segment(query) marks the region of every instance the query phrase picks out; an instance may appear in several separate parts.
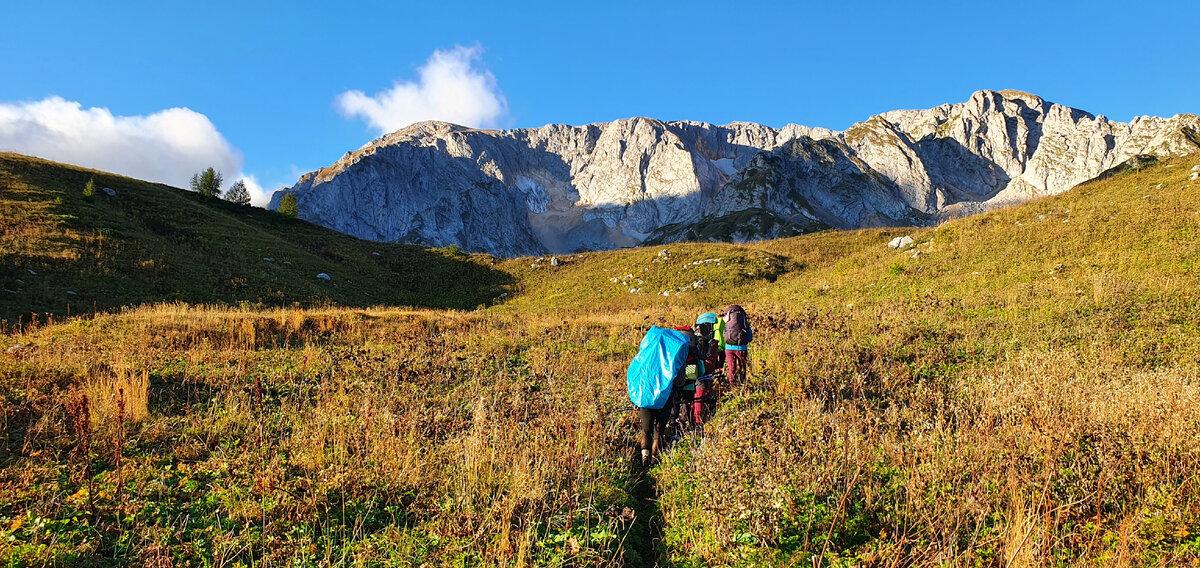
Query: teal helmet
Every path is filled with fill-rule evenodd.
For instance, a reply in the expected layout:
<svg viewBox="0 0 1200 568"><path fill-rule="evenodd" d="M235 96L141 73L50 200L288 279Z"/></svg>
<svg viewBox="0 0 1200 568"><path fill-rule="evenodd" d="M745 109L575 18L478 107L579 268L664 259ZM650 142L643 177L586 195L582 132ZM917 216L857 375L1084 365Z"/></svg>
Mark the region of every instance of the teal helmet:
<svg viewBox="0 0 1200 568"><path fill-rule="evenodd" d="M707 324L711 324L715 325L717 322L717 315L712 312L707 312L699 315L696 321L696 325Z"/></svg>

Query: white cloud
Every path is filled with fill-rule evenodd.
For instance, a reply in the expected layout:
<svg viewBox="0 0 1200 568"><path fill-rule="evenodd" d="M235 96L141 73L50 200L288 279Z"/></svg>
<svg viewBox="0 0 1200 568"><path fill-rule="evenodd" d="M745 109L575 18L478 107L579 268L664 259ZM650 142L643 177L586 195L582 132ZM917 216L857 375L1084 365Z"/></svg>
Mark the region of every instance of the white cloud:
<svg viewBox="0 0 1200 568"><path fill-rule="evenodd" d="M341 93L336 100L337 109L347 118L360 117L382 133L387 133L423 120L440 120L473 127L495 127L503 119L507 111L507 102L497 86L495 78L482 64L482 49L478 46L468 47L456 46L448 50L436 50L418 71L417 81L397 82L390 88L371 96L357 90Z"/></svg>
<svg viewBox="0 0 1200 568"><path fill-rule="evenodd" d="M227 184L237 179L228 175L242 170L242 156L220 133L206 116L186 108L170 108L147 115L115 116L106 108L85 108L79 103L54 96L36 102L0 103L0 149L7 150L118 173L137 178L187 188L194 172L211 166L225 173Z"/></svg>

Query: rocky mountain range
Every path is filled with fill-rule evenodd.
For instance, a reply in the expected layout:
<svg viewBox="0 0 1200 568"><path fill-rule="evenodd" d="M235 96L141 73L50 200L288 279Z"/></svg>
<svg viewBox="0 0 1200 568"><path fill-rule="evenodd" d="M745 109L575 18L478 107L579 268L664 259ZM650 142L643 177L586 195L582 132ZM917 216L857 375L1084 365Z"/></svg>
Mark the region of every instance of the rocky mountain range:
<svg viewBox="0 0 1200 568"><path fill-rule="evenodd" d="M581 126L551 125L529 129L481 130L440 122L422 122L380 137L329 166L302 176L294 186L277 191L270 204L274 209L284 193L294 194L303 219L365 239L460 247L505 256L594 250L681 240L748 240L798 234L822 229L929 224L943 218L1064 191L1138 155L1178 155L1200 150L1200 116L1140 117L1124 124L1021 92L984 90L974 93L968 101L924 110L898 110L876 115L841 132L790 124L780 129L744 121L727 124L633 118Z"/></svg>

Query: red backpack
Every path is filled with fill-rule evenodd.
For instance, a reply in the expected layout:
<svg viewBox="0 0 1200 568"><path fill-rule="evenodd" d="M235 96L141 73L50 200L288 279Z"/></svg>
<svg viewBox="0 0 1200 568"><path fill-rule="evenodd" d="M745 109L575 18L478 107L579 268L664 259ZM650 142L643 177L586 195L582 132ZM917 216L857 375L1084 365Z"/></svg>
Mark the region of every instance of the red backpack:
<svg viewBox="0 0 1200 568"><path fill-rule="evenodd" d="M695 363L697 359L696 355L697 341L692 327L687 325L679 326L673 328L674 330L683 332L687 334L689 338L689 349L687 359L685 365Z"/></svg>

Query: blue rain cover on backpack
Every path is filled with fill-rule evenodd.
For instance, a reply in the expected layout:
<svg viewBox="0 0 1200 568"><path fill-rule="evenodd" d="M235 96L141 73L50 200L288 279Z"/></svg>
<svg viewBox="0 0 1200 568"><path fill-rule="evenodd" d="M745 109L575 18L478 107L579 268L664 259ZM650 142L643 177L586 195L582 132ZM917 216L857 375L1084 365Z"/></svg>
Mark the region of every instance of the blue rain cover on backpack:
<svg viewBox="0 0 1200 568"><path fill-rule="evenodd" d="M666 404L670 395L673 381L680 369L684 367L688 353L689 337L683 332L654 326L650 328L640 345L638 353L632 361L627 373L627 383L629 396L632 403L639 408L660 409Z"/></svg>

